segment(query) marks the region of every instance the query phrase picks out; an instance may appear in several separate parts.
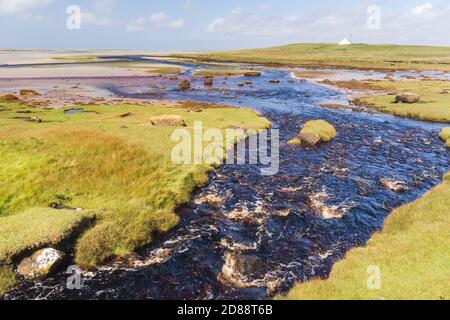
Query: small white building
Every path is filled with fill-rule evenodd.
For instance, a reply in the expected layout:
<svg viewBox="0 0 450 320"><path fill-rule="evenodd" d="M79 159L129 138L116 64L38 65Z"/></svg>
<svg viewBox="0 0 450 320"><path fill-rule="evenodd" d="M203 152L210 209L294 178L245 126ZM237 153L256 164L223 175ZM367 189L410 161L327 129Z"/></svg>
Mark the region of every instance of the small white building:
<svg viewBox="0 0 450 320"><path fill-rule="evenodd" d="M338 43L340 46L351 45L351 42L346 38L343 39Z"/></svg>

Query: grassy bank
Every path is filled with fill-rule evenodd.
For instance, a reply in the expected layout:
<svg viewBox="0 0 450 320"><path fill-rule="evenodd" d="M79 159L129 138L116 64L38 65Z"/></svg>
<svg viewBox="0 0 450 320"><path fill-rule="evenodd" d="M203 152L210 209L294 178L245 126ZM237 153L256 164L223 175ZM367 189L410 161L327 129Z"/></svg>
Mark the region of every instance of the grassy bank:
<svg viewBox="0 0 450 320"><path fill-rule="evenodd" d="M170 140L174 127L151 126L150 117L164 114L179 115L186 124L186 129L192 132L194 121L202 121L205 129L212 127L224 130L229 127L262 128L268 127L270 123L249 109L219 108L205 109L201 112L191 112L187 109L156 106L118 105L114 106L86 106L83 113L68 115L62 110L47 110L32 108L15 103L1 103L0 124L0 264L8 263L12 257L29 248L57 242L87 215L94 215L97 223L78 239L76 246L76 262L83 267L94 267L112 255L123 256L150 242L153 233L166 231L178 223L178 217L174 211L177 206L188 201L194 188L207 182L208 172L214 169L208 165L175 165L171 160L171 152L176 143ZM84 209L78 212L48 209L51 203ZM5 268L0 277L1 286L9 282L9 273ZM25 121L26 117L42 119L41 123Z"/></svg>
<svg viewBox="0 0 450 320"><path fill-rule="evenodd" d="M179 57L192 57L205 61L241 62L282 65L290 65L325 68L347 68L393 70L429 70L450 71L450 47L409 46L393 45L366 45L362 44L346 46L341 46L334 44L295 44L270 48L246 50L202 53L193 55L183 55Z"/></svg>
<svg viewBox="0 0 450 320"><path fill-rule="evenodd" d="M314 299L420 299L450 299L450 228L450 216L448 210L450 206L450 174L447 174L443 183L432 190L419 200L395 210L386 221L383 232L377 234L370 240L365 248L358 248L351 251L347 254L346 258L335 265L329 279L325 280L316 280L296 286L285 299L296 299L305 300ZM377 266L381 272L381 290L369 290L367 286L369 275L367 271L369 266Z"/></svg>
<svg viewBox="0 0 450 320"><path fill-rule="evenodd" d="M450 127L449 127L441 130L440 134L440 138L445 142L446 142L447 147L449 147L450 149Z"/></svg>
<svg viewBox="0 0 450 320"><path fill-rule="evenodd" d="M391 92L391 94L379 95L373 95L355 100L357 104L370 106L380 111L403 117L411 118L419 120L439 122L450 122L450 81L433 81L391 81L361 82L363 86L379 88ZM421 96L420 102L411 104L395 103L395 95L406 92L412 92Z"/></svg>

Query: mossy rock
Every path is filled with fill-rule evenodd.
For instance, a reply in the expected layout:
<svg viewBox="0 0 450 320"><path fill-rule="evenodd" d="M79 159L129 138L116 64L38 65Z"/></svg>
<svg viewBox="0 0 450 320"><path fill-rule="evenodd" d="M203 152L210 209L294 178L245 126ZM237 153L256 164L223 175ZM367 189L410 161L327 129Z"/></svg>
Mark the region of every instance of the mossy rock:
<svg viewBox="0 0 450 320"><path fill-rule="evenodd" d="M314 120L306 123L300 133L300 135L312 134L315 135L319 136L322 141L325 142L329 142L333 140L336 136L337 134L335 127L329 123L323 120Z"/></svg>

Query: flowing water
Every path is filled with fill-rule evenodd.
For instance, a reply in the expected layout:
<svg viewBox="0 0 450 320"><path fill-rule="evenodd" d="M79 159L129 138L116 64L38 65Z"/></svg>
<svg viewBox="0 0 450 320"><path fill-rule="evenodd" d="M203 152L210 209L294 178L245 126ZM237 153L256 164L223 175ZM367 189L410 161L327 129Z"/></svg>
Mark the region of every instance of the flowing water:
<svg viewBox="0 0 450 320"><path fill-rule="evenodd" d="M348 103L344 93L307 82L293 81L288 70L263 69L264 75L258 78L232 77L228 79L215 77L215 88L204 87L202 79L193 80L193 90L183 91L177 89L178 82L170 81L166 77L152 78L150 88L148 80L131 80L110 84L105 87L115 94L127 97L150 99L190 100L241 105L255 109L271 120L274 126L280 129L280 172L274 176L261 176L258 165L226 165L212 174L208 185L193 196L192 202L179 209L181 223L173 230L157 237L152 246L145 248L126 260L112 262L96 271L83 273L83 287L79 290L69 290L66 286L68 275L61 273L41 282L24 282L5 298L59 299L262 299L286 292L297 282L328 275L333 265L351 248L364 245L373 233L381 229L384 221L392 209L417 198L440 182L443 174L449 170L450 155L437 135L442 125L412 121L389 116L318 108L321 103ZM296 135L307 120L326 119L336 127L338 135L334 141L309 150L287 145L287 141ZM206 68L185 64L189 68L179 79L192 79L192 68ZM395 193L380 182L390 181L402 190ZM236 85L244 80L252 80L253 84L241 88ZM268 83L270 79L280 79L280 84Z"/></svg>

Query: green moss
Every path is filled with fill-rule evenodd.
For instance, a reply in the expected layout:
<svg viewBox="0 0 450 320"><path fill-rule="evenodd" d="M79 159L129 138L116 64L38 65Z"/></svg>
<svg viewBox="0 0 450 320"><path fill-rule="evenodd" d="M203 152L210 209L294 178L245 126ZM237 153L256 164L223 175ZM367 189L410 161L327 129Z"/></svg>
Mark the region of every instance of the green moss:
<svg viewBox="0 0 450 320"><path fill-rule="evenodd" d="M287 142L289 145L300 145L302 144L300 140L301 139L295 138L290 140Z"/></svg>
<svg viewBox="0 0 450 320"><path fill-rule="evenodd" d="M303 134L314 134L319 135L323 142L329 142L335 138L337 134L336 130L333 125L323 120L314 120L306 123L300 133Z"/></svg>

